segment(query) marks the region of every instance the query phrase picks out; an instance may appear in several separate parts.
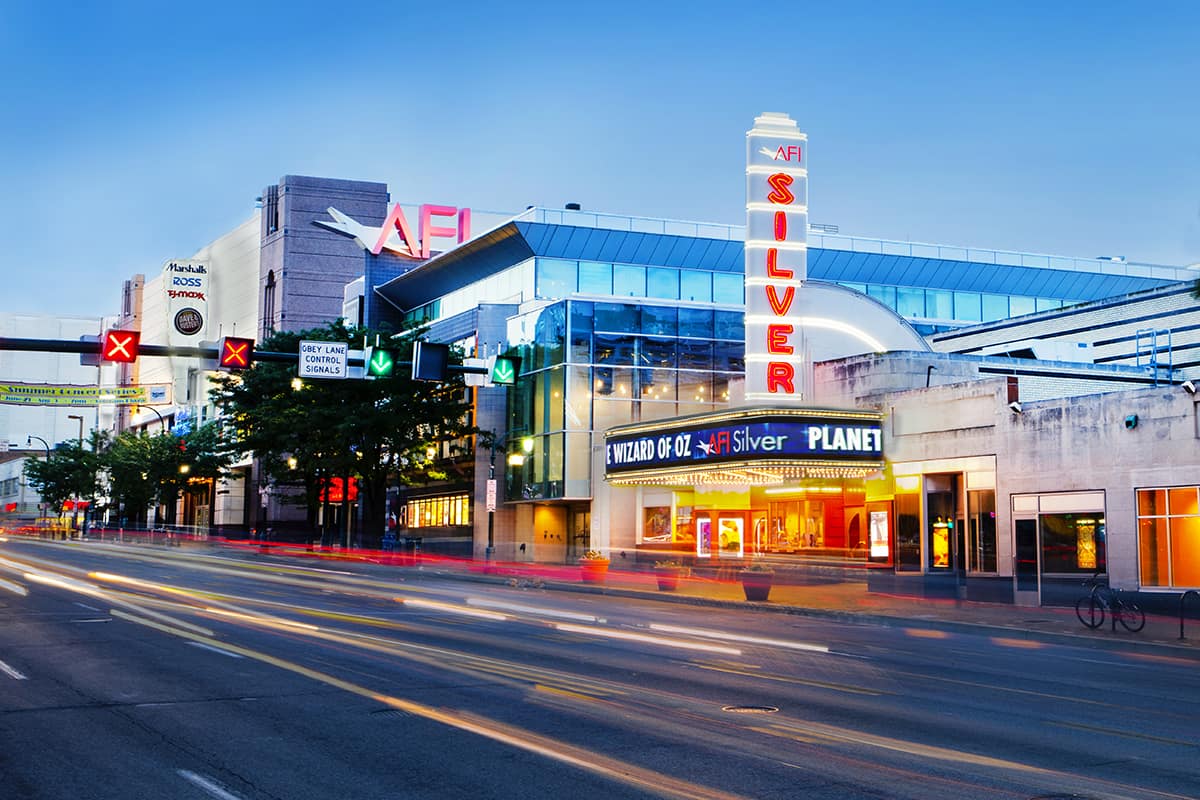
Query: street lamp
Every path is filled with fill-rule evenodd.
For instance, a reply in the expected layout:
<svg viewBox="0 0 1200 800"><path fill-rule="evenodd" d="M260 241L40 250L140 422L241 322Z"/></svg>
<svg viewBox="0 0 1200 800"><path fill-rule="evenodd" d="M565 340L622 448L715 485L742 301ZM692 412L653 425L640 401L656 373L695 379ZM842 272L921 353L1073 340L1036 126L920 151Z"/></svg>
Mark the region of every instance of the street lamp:
<svg viewBox="0 0 1200 800"><path fill-rule="evenodd" d="M507 447L508 433L496 439L494 433L490 439L489 450L489 473L487 491L487 503L488 519L487 542L485 553L485 560L490 562L494 553L494 514L496 502L495 463L495 453L498 445L502 450ZM526 454L532 452L533 446L533 438L527 437L522 440L522 452L510 454L506 462L512 466L523 466Z"/></svg>
<svg viewBox="0 0 1200 800"><path fill-rule="evenodd" d="M41 442L46 452L46 461L49 462L51 454L51 449L46 440L39 436L33 435L27 435L27 447L32 446L32 440L36 439ZM39 520L44 514L44 498L41 497L39 492Z"/></svg>
<svg viewBox="0 0 1200 800"><path fill-rule="evenodd" d="M169 433L170 429L160 412L152 406L140 406L138 410L140 414L141 410L148 410L154 413L160 423L160 431Z"/></svg>

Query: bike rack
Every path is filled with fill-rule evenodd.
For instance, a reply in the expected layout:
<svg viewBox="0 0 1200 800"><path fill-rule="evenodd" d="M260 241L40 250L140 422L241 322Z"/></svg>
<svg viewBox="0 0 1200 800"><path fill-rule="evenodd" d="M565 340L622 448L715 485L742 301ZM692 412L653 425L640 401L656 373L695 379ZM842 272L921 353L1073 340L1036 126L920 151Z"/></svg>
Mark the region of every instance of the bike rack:
<svg viewBox="0 0 1200 800"><path fill-rule="evenodd" d="M1179 640L1185 640L1184 629L1184 620L1185 602L1189 595L1194 596L1200 601L1200 591L1194 590L1187 590L1180 596L1179 611L1180 629Z"/></svg>

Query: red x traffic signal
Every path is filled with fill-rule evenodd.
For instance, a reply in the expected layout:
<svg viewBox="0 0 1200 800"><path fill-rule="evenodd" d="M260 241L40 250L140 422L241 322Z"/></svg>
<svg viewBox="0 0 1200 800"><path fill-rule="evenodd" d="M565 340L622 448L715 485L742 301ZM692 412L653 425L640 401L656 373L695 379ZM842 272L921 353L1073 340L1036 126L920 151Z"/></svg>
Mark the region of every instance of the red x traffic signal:
<svg viewBox="0 0 1200 800"><path fill-rule="evenodd" d="M137 361L140 331L114 330L107 330L104 337L101 350L101 360L120 363L131 363Z"/></svg>
<svg viewBox="0 0 1200 800"><path fill-rule="evenodd" d="M227 370L243 370L250 368L254 346L254 339L231 337L224 337L220 343L218 362L219 368Z"/></svg>

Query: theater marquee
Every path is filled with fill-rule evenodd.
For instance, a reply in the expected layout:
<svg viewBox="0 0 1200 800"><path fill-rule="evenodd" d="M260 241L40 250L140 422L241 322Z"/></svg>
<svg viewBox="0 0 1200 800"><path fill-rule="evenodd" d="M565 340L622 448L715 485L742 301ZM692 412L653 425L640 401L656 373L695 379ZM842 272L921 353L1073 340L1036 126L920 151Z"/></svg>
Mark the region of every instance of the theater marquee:
<svg viewBox="0 0 1200 800"><path fill-rule="evenodd" d="M770 407L748 408L658 422L621 426L609 430L605 436L605 478L614 483L742 483L766 486L804 477L861 477L883 467L881 418L872 412Z"/></svg>

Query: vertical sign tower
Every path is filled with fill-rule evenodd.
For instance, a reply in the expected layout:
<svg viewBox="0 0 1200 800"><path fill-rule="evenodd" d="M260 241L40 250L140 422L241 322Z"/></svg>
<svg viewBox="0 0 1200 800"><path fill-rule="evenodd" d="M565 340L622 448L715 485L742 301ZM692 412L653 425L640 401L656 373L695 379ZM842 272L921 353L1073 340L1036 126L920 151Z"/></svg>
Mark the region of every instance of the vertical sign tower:
<svg viewBox="0 0 1200 800"><path fill-rule="evenodd" d="M807 162L808 151L807 138L787 114L766 112L756 118L747 136L747 225L745 245L745 285L746 305L745 330L746 400L747 404L797 405L803 402L804 364L800 313L796 298L807 275Z"/></svg>

